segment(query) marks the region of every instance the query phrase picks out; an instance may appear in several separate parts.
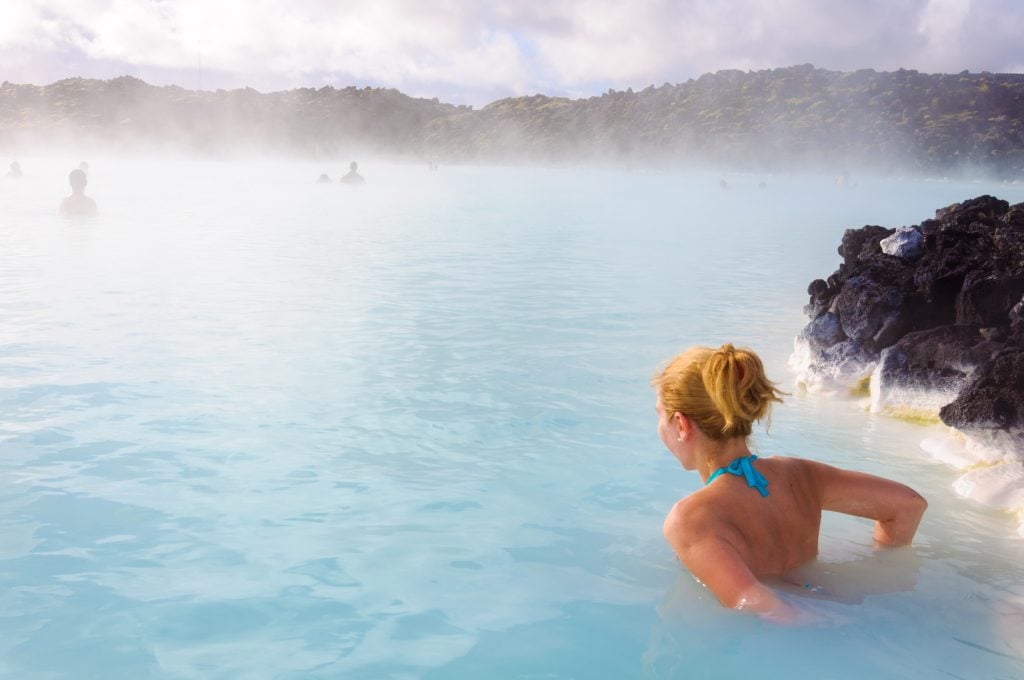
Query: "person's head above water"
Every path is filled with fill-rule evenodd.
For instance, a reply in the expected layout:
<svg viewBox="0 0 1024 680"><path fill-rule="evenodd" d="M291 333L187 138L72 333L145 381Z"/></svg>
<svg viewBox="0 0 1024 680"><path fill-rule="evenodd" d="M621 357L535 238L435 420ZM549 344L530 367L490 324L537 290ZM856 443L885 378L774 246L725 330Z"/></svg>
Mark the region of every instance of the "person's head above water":
<svg viewBox="0 0 1024 680"><path fill-rule="evenodd" d="M87 175L82 169L74 169L69 174L69 182L74 193L79 194L83 193L87 183Z"/></svg>
<svg viewBox="0 0 1024 680"><path fill-rule="evenodd" d="M343 175L340 181L345 184L355 185L362 184L365 182L364 178L357 172L358 162L352 161L349 166L350 170L347 174Z"/></svg>
<svg viewBox="0 0 1024 680"><path fill-rule="evenodd" d="M672 421L677 413L685 415L705 436L714 441L750 436L754 422L768 415L772 402L781 402L781 393L767 377L761 360L751 349L735 349L730 343L717 348L691 347L674 358L651 380L667 418Z"/></svg>
<svg viewBox="0 0 1024 680"><path fill-rule="evenodd" d="M60 212L65 215L76 217L91 217L97 214L96 205L92 198L85 195L84 190L87 184L87 177L85 172L80 169L75 169L70 172L68 177L72 191L71 195L64 198L60 207Z"/></svg>

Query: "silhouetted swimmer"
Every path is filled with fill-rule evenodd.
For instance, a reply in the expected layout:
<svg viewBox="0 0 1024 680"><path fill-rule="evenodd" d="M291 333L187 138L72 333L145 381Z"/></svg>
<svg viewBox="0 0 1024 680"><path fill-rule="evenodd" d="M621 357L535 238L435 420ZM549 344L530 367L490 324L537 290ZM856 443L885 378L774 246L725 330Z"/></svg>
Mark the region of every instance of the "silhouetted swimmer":
<svg viewBox="0 0 1024 680"><path fill-rule="evenodd" d="M351 184L361 184L365 183L365 179L357 172L358 164L354 161L350 163L349 172L340 179L340 183Z"/></svg>
<svg viewBox="0 0 1024 680"><path fill-rule="evenodd" d="M87 177L84 171L80 169L74 169L69 175L69 181L73 193L61 202L60 210L63 215L78 217L90 217L97 215L97 208L95 202L90 198L84 195L84 190L87 184Z"/></svg>
<svg viewBox="0 0 1024 680"><path fill-rule="evenodd" d="M322 173L317 180L317 183L330 183L331 181L330 177L325 173Z"/></svg>
<svg viewBox="0 0 1024 680"><path fill-rule="evenodd" d="M723 190L727 190L730 188L729 184L726 180L722 179L721 179L719 183L720 188Z"/></svg>
<svg viewBox="0 0 1024 680"><path fill-rule="evenodd" d="M760 181L758 185L758 189L760 190L764 190L768 187L765 181Z"/></svg>
<svg viewBox="0 0 1024 680"><path fill-rule="evenodd" d="M9 166L9 170L6 177L16 178L20 178L23 176L20 164L18 161L12 161Z"/></svg>

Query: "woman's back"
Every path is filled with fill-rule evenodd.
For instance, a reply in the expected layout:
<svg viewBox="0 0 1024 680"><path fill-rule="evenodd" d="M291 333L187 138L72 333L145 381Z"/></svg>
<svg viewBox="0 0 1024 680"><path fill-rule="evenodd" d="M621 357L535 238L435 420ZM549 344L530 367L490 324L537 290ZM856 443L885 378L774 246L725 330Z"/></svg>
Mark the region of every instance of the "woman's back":
<svg viewBox="0 0 1024 680"><path fill-rule="evenodd" d="M706 487L687 499L693 510L699 511L700 506L706 506L717 525L716 530L732 545L755 574L761 576L783 574L816 556L821 518L821 497L811 470L802 459L784 457L757 458L753 465L768 481L768 495L763 497L742 478L726 474L717 478Z"/></svg>

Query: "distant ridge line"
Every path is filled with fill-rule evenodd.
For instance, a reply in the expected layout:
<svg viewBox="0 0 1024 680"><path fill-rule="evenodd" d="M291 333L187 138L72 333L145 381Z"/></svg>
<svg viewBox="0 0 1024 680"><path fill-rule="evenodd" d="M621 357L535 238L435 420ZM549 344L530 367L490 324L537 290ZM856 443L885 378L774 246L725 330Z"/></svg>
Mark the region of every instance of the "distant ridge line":
<svg viewBox="0 0 1024 680"><path fill-rule="evenodd" d="M952 173L984 169L1004 178L1024 177L1024 73L925 74L912 69L831 71L806 64L758 71L722 70L680 83L617 91L576 99L537 94L499 99L479 109L408 96L393 88L320 86L264 93L251 88L228 90L190 90L177 85L155 86L129 74L108 80L72 78L41 86L4 83L0 88L0 148L9 154L44 144L89 143L127 152L171 148L204 155L228 155L249 152L344 158L358 152L436 159L444 162L617 163L638 166L704 165L770 171L812 167L829 170L863 169Z"/></svg>

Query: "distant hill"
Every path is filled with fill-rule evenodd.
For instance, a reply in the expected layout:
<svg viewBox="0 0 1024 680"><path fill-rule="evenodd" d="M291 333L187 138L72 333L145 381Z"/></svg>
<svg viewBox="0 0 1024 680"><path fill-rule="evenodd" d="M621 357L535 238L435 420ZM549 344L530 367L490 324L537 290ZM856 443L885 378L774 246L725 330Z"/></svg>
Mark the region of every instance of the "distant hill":
<svg viewBox="0 0 1024 680"><path fill-rule="evenodd" d="M100 144L123 151L178 150L212 156L236 153L257 152L306 155L343 153L353 148L384 153L401 153L418 148L427 122L470 109L429 100L415 99L392 89L362 88L305 88L264 94L249 88L227 91L190 91L177 86L157 87L127 75L110 80L66 79L46 86L18 85L5 82L0 86L0 147L30 148L34 145Z"/></svg>
<svg viewBox="0 0 1024 680"><path fill-rule="evenodd" d="M498 100L479 110L409 97L392 89L303 89L263 94L250 89L210 92L151 86L128 76L106 81L68 79L43 87L5 83L0 88L0 150L71 139L85 139L127 149L173 146L207 154L249 151L330 156L358 151L436 158L444 162L520 162L543 163L615 162L633 165L708 165L759 170L782 170L805 167L950 173L984 168L1006 177L1024 177L1024 74L925 74L910 70L833 72L806 65L753 72L721 71L682 83L575 100L539 95Z"/></svg>

